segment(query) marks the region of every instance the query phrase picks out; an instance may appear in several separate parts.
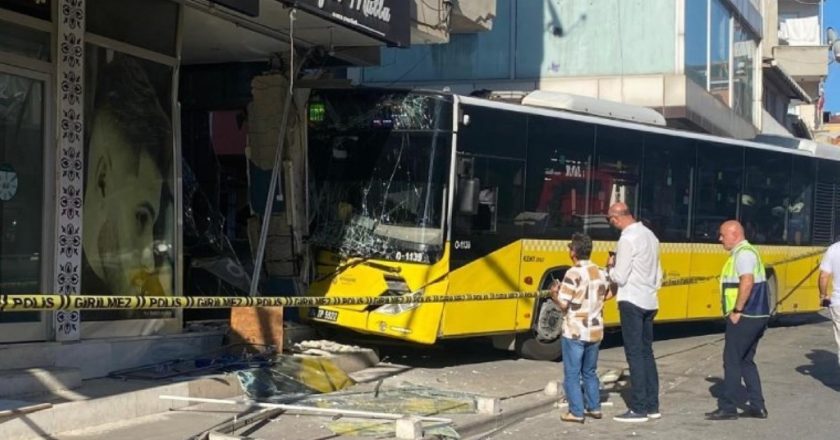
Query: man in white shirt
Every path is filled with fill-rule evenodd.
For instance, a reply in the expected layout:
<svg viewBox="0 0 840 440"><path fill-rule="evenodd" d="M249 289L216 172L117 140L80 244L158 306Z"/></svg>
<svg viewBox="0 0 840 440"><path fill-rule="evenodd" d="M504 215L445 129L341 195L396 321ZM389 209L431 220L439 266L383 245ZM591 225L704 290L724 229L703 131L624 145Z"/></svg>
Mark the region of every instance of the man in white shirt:
<svg viewBox="0 0 840 440"><path fill-rule="evenodd" d="M662 272L659 256L659 241L652 232L641 223L636 221L625 203L614 203L609 209L607 218L610 224L621 231L615 256L611 256L608 264L610 281L618 286L617 300L619 308L624 348L631 375L631 391L627 413L614 417L614 420L624 422L641 422L661 417L658 397L659 387L658 372L652 349L653 335L653 322L659 307L657 294L662 282Z"/></svg>
<svg viewBox="0 0 840 440"><path fill-rule="evenodd" d="M838 364L840 364L840 240L829 247L824 255L820 267L819 288L821 303L827 304L833 323L835 339L838 345ZM833 284L831 293L829 296L828 287L829 280L833 275Z"/></svg>

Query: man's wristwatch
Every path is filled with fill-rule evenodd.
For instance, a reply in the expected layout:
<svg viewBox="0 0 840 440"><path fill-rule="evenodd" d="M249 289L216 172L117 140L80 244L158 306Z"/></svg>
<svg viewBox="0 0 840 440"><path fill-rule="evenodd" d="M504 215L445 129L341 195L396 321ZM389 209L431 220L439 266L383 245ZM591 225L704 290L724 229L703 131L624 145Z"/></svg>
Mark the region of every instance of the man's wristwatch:
<svg viewBox="0 0 840 440"><path fill-rule="evenodd" d="M736 313L741 314L743 313L743 310L738 308L734 308L732 311L732 313Z"/></svg>

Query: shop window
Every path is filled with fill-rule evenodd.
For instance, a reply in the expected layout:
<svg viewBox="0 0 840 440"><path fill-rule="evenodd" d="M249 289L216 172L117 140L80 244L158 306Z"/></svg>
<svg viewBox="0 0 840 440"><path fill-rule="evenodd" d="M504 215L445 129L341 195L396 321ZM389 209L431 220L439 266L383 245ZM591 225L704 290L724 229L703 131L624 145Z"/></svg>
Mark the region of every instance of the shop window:
<svg viewBox="0 0 840 440"><path fill-rule="evenodd" d="M40 291L43 201L44 84L40 81L0 71L0 95L5 96L0 101L0 291L4 294L29 294ZM39 313L0 313L0 323L37 321Z"/></svg>
<svg viewBox="0 0 840 440"><path fill-rule="evenodd" d="M175 216L173 206L174 183L172 166L173 146L171 115L172 68L111 50L88 45L86 49L85 162L84 224L81 292L87 294L102 294L167 296L173 294ZM83 314L83 320L102 320L123 317L163 317L169 314L130 312L122 313L89 311Z"/></svg>

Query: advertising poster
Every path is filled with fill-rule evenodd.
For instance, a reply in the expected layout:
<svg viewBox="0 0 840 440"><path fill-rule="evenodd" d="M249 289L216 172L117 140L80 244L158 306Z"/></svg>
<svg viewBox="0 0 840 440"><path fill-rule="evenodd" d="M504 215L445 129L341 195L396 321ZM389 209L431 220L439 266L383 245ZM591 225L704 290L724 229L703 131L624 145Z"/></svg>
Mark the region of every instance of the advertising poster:
<svg viewBox="0 0 840 440"><path fill-rule="evenodd" d="M83 220L81 293L93 295L130 295L171 296L174 290L174 255L173 170L172 166L173 146L171 111L171 93L172 71L170 67L96 46L88 46L86 50L85 155L85 182ZM107 320L131 318L160 318L173 316L171 310L157 311L88 311L82 314L82 320Z"/></svg>

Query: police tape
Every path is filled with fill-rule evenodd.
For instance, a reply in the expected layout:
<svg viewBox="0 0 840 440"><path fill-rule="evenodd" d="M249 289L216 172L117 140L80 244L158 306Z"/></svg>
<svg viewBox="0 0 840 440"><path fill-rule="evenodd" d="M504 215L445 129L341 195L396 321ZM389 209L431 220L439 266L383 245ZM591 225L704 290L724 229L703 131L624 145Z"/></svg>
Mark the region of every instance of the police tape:
<svg viewBox="0 0 840 440"><path fill-rule="evenodd" d="M551 293L547 290L542 291L440 295L364 296L356 297L341 296L337 297L166 297L144 296L99 296L77 295L0 295L0 312L48 311L53 310L146 310L176 308L181 309L250 307L303 307L369 305L436 303L548 298Z"/></svg>

